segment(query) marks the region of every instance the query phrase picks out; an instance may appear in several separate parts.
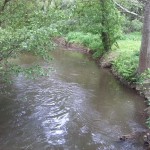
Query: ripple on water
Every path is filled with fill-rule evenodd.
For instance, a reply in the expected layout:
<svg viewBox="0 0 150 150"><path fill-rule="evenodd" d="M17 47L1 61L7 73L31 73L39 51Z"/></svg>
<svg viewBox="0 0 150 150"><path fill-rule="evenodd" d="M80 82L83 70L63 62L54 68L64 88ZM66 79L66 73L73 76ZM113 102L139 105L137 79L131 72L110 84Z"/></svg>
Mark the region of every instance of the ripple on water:
<svg viewBox="0 0 150 150"><path fill-rule="evenodd" d="M20 79L23 83L23 88L26 89L22 94L18 96L18 99L22 99L20 98L28 94L27 100L28 99L26 102L28 103L27 107L31 107L32 111L32 113L28 117L33 124L35 120L37 122L36 123L44 135L46 140L49 144L56 145L61 145L66 143L66 137L68 133L67 130L67 124L71 118L70 113L73 109L74 105L73 104L76 100L80 102L79 97L83 99L85 97L80 88L74 83L66 83L59 80L58 78L54 80L50 78L46 81L40 82L33 82L21 79ZM20 84L16 84L19 90L22 89L20 82L20 81L15 82ZM22 116L17 116L20 117Z"/></svg>
<svg viewBox="0 0 150 150"><path fill-rule="evenodd" d="M109 111L110 105L101 106L101 108L109 114L110 112L109 118L103 117L103 111L97 110L93 104L94 90L89 89L89 90L82 87L79 84L71 82L65 82L60 78L56 76L46 77L34 81L26 80L21 74L14 82L15 88L12 90L16 92L16 96L11 96L11 91L9 95L9 100L3 102L4 106L8 105L5 109L1 109L0 113L7 117L9 121L3 119L3 135L0 140L3 144L2 150L7 150L7 147L12 150L25 149L40 150L44 149L57 150L83 150L81 149L89 150L117 150L128 150L130 149L135 150L142 149L141 146L137 146L130 143L117 143L114 139L114 137L118 137L118 135L122 133L121 125L115 120L116 114L114 109ZM143 128L134 121L130 121L126 122L126 123L131 130L133 129L138 130ZM80 75L72 75L76 77ZM104 103L96 103L99 105ZM13 101L10 103L9 101ZM7 114L3 114L7 112ZM7 127L9 130L8 132Z"/></svg>

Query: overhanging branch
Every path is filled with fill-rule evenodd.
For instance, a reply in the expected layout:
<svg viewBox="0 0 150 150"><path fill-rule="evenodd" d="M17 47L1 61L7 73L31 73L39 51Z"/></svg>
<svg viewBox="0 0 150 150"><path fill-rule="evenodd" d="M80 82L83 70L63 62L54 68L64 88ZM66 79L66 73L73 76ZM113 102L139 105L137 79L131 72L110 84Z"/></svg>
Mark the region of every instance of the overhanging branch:
<svg viewBox="0 0 150 150"><path fill-rule="evenodd" d="M124 11L125 13L129 13L129 14L139 17L140 18L144 18L138 14L134 12L129 11L129 10L121 5L115 1L113 0L114 4Z"/></svg>

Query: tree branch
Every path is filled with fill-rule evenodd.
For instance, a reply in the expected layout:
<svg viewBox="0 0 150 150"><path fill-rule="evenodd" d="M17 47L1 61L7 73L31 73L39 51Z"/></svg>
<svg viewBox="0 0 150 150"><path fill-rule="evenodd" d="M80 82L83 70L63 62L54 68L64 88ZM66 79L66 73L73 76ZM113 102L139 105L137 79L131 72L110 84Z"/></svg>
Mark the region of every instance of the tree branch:
<svg viewBox="0 0 150 150"><path fill-rule="evenodd" d="M140 18L144 18L145 17L141 16L138 14L130 11L126 8L119 4L115 1L113 0L114 4L124 11L125 13L129 13L130 14L136 16Z"/></svg>

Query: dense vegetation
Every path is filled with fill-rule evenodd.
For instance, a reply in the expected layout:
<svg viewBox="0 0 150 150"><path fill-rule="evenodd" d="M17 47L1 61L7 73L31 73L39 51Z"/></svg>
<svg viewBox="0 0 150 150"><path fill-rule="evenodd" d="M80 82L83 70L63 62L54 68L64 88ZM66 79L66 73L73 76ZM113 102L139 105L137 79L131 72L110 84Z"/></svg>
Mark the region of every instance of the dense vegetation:
<svg viewBox="0 0 150 150"><path fill-rule="evenodd" d="M64 36L67 41L72 43L73 42L81 44L89 48L94 58L99 58L108 51L115 50L120 55L113 62L113 69L127 81L137 82L139 78L137 75L137 70L139 58L139 52L141 40L141 33L143 13L143 9L145 2L140 0L130 3L130 0L118 0L114 1L110 0L105 1L101 0L88 1L80 0L75 1L71 0L51 0L53 1L45 0L46 1L38 0L31 0L27 2L26 0L2 0L0 3L0 11L1 15L0 22L0 45L1 49L0 56L0 74L6 77L13 73L26 72L33 72L33 67L31 70L28 68L23 68L10 63L9 58L15 57L19 59L18 55L29 52L35 55L41 56L44 60L50 60L50 52L53 48L52 38L59 36ZM41 69L42 74L44 73ZM26 71L27 69L31 71Z"/></svg>
<svg viewBox="0 0 150 150"><path fill-rule="evenodd" d="M3 78L1 79L8 79L9 74L14 74L22 72L29 74L33 73L44 74L44 70L37 65L33 67L29 68L24 68L12 63L12 61L10 62L10 58L18 58L18 56L22 53L27 53L29 52L35 55L41 56L42 58L46 60L50 60L50 56L49 51L53 49L52 37L57 36L58 34L57 30L56 25L51 22L55 20L53 18L57 17L59 19L60 17L56 12L52 10L51 12L45 14L42 9L37 7L35 2L33 1L28 2L20 0L16 1L8 1L5 5L5 1L1 2L1 17L0 24L1 22L0 35L0 45L1 49L0 54L0 74Z"/></svg>
<svg viewBox="0 0 150 150"><path fill-rule="evenodd" d="M4 0L0 2L0 12L1 16L0 21L0 45L1 49L0 56L0 72L1 76L6 77L10 74L17 73L24 71L25 73L29 72L33 73L33 69L19 67L9 61L11 57L15 58L19 58L18 55L29 52L35 55L41 56L44 60L49 60L50 56L49 51L53 49L52 37L61 36L59 35L68 36L72 34L69 32L77 32L82 36L87 34L89 42L94 37L98 38L97 43L91 43L90 48L94 50L96 57L99 57L103 52L105 48L109 49L113 44L117 40L118 36L119 25L118 12L111 1L105 2L100 5L99 1L87 2L77 1L77 3L70 1L70 3L65 2L61 1L51 1L51 3L47 3L50 1L37 1L33 0L26 2L26 0ZM86 46L88 46L88 42L85 37L84 43L82 43ZM116 25L112 27L111 25L115 23L116 21ZM105 16L106 12L108 14L106 18ZM26 69L31 70L26 72ZM106 24L107 20L107 26L104 25ZM103 38L101 37L103 33Z"/></svg>

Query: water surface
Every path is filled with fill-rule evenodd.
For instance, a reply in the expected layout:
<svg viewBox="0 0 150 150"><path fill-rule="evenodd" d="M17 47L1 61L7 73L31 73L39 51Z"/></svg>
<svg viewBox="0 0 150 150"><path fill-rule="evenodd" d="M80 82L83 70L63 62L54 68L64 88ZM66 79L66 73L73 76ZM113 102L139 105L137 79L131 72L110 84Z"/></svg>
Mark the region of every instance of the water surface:
<svg viewBox="0 0 150 150"><path fill-rule="evenodd" d="M42 77L35 80L26 79L22 74L13 79L12 85L1 84L0 89L0 150L143 150L142 141L138 140L123 142L118 142L118 135L127 134L131 132L141 131L145 131L144 121L145 121L142 115L144 108L144 100L140 97L132 90L125 87L118 82L107 70L99 69L96 64L80 53L58 50L52 55L55 59L51 62L51 66L55 69L50 73L48 77ZM31 65L38 60L28 54L21 57L21 63L25 65ZM41 62L44 67L50 67L45 64Z"/></svg>

